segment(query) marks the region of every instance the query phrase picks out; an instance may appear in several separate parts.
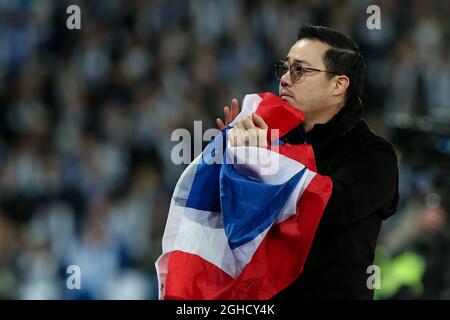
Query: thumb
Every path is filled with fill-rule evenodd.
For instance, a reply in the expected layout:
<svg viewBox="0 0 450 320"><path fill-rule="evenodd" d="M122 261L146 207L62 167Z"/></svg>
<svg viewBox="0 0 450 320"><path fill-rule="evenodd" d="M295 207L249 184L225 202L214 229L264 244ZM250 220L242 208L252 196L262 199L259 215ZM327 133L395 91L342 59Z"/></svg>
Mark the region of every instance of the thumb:
<svg viewBox="0 0 450 320"><path fill-rule="evenodd" d="M253 121L256 126L261 129L267 129L268 127L267 123L265 122L263 118L255 113L253 113L252 116Z"/></svg>

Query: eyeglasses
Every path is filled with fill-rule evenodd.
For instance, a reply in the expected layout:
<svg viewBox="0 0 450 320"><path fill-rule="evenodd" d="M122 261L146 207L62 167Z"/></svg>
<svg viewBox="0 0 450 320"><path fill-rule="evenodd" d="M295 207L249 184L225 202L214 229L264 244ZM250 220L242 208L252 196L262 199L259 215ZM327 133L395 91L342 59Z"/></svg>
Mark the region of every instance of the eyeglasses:
<svg viewBox="0 0 450 320"><path fill-rule="evenodd" d="M339 75L339 73L333 71L319 70L321 69L311 68L306 68L304 67L299 63L294 62L293 64L289 66L285 61L280 61L274 65L274 69L277 79L281 80L281 79L288 71L290 72L290 76L293 82L295 82L299 80L305 72L324 72Z"/></svg>

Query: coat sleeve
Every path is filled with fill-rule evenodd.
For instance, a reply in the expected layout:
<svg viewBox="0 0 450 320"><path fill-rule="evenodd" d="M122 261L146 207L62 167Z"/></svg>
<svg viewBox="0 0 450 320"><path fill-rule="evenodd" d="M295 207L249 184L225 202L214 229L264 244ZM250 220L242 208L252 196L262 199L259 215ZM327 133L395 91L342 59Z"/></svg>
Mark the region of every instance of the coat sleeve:
<svg viewBox="0 0 450 320"><path fill-rule="evenodd" d="M397 157L391 144L383 141L365 146L351 153L345 160L344 165L331 175L333 185L331 196L323 215L321 223L331 225L344 227L354 223L376 212L382 218L386 218L394 213L398 204L398 168Z"/></svg>

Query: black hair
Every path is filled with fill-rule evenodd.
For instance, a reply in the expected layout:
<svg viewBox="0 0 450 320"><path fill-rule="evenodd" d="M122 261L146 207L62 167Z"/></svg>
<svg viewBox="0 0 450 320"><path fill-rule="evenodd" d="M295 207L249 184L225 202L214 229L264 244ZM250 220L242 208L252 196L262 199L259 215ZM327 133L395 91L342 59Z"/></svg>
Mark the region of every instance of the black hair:
<svg viewBox="0 0 450 320"><path fill-rule="evenodd" d="M348 77L350 81L346 94L346 108L355 111L362 109L362 105L361 98L364 87L366 72L366 63L360 51L358 46L354 40L348 36L331 28L323 26L319 26L308 24L304 24L299 29L297 37L298 40L305 39L317 40L332 46L327 50L322 58L327 71L334 72ZM331 78L334 74L330 73L327 75Z"/></svg>

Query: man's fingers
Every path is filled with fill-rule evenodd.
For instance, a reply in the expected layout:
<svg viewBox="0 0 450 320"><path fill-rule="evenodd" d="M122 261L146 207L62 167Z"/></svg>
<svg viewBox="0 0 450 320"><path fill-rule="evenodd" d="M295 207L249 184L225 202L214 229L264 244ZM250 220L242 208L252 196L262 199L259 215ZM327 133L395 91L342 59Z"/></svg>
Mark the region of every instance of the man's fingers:
<svg viewBox="0 0 450 320"><path fill-rule="evenodd" d="M236 127L233 127L228 133L227 138L231 146L235 147L242 146L257 146L262 147L267 146L267 130L261 129L255 127L248 130Z"/></svg>
<svg viewBox="0 0 450 320"><path fill-rule="evenodd" d="M233 98L231 104L231 116L233 121L237 116L239 113L239 109L238 100L235 98Z"/></svg>
<svg viewBox="0 0 450 320"><path fill-rule="evenodd" d="M229 129L227 136L226 136L230 144L235 147L236 145L236 139L235 130L237 129L233 128L230 131Z"/></svg>
<svg viewBox="0 0 450 320"><path fill-rule="evenodd" d="M230 139L232 146L236 147L245 145L245 131L241 129L237 128L234 128L230 131L229 136L230 134Z"/></svg>
<svg viewBox="0 0 450 320"><path fill-rule="evenodd" d="M226 128L226 126L220 118L217 118L216 120L216 124L220 131L221 129L221 131Z"/></svg>
<svg viewBox="0 0 450 320"><path fill-rule="evenodd" d="M232 118L230 109L227 105L225 108L224 106L224 114L225 124L228 125L232 122L233 119Z"/></svg>
<svg viewBox="0 0 450 320"><path fill-rule="evenodd" d="M239 113L239 109L238 100L234 97L231 102L231 107L227 106L225 106L223 111L224 115L224 122L222 119L218 118L216 119L216 123L217 127L221 130L225 129L227 125L228 125L236 118Z"/></svg>
<svg viewBox="0 0 450 320"><path fill-rule="evenodd" d="M251 118L250 117L246 117L242 120L242 124L244 128L244 129L248 130L254 128L255 126Z"/></svg>
<svg viewBox="0 0 450 320"><path fill-rule="evenodd" d="M245 130L245 128L243 124L243 123L242 119L241 121L237 122L234 127L235 128L241 130Z"/></svg>
<svg viewBox="0 0 450 320"><path fill-rule="evenodd" d="M268 127L267 123L265 122L263 118L255 113L253 113L252 116L253 121L255 125L259 128L263 129L267 129Z"/></svg>

